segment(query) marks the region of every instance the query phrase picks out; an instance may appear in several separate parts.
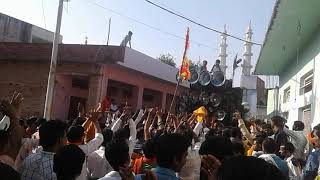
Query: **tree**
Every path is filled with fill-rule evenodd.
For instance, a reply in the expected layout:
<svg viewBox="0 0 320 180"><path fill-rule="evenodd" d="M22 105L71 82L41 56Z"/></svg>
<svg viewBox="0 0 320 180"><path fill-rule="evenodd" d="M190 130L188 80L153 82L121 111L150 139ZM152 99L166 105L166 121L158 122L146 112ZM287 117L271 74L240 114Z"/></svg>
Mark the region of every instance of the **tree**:
<svg viewBox="0 0 320 180"><path fill-rule="evenodd" d="M169 53L165 54L159 54L161 55L157 58L164 63L174 67L176 67L176 63L174 62L175 58L170 54Z"/></svg>

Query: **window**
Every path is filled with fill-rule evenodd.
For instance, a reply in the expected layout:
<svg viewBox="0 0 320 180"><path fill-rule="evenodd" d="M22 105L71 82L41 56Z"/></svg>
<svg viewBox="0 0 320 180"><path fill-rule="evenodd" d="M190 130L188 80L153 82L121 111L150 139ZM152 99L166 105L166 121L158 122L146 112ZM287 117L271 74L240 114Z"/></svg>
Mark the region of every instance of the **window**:
<svg viewBox="0 0 320 180"><path fill-rule="evenodd" d="M284 90L283 99L283 103L286 103L290 101L290 87L289 87Z"/></svg>
<svg viewBox="0 0 320 180"><path fill-rule="evenodd" d="M128 98L132 97L132 89L123 89L122 94L124 98Z"/></svg>
<svg viewBox="0 0 320 180"><path fill-rule="evenodd" d="M87 78L73 77L72 80L72 87L75 88L84 89L88 89L89 84L89 80Z"/></svg>
<svg viewBox="0 0 320 180"><path fill-rule="evenodd" d="M108 85L107 91L107 95L111 97L114 97L118 95L118 88L117 87L109 86Z"/></svg>
<svg viewBox="0 0 320 180"><path fill-rule="evenodd" d="M154 96L150 94L144 94L143 97L143 101L148 102L153 102L154 98Z"/></svg>
<svg viewBox="0 0 320 180"><path fill-rule="evenodd" d="M310 132L311 128L311 105L307 105L307 106L300 108L300 115L301 113L300 118L301 118L300 120L304 123L305 127L305 130L308 132Z"/></svg>
<svg viewBox="0 0 320 180"><path fill-rule="evenodd" d="M300 95L304 94L308 92L312 91L313 75L313 71L310 71L310 72L303 76L300 80Z"/></svg>

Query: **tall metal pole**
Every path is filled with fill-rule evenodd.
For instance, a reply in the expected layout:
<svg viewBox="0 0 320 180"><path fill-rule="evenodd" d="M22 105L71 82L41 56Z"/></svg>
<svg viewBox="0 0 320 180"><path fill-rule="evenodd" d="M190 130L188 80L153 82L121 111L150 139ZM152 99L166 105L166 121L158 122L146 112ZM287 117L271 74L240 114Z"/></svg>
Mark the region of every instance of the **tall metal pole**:
<svg viewBox="0 0 320 180"><path fill-rule="evenodd" d="M107 47L109 44L110 33L111 23L111 16L109 19L108 27L108 31L107 42Z"/></svg>
<svg viewBox="0 0 320 180"><path fill-rule="evenodd" d="M44 118L48 120L50 120L51 116L53 100L53 91L55 83L56 69L57 59L58 49L60 34L61 23L63 10L63 1L65 0L59 0L59 5L58 10L56 27L52 49L51 62L49 73L48 80L47 88L45 105L44 114Z"/></svg>

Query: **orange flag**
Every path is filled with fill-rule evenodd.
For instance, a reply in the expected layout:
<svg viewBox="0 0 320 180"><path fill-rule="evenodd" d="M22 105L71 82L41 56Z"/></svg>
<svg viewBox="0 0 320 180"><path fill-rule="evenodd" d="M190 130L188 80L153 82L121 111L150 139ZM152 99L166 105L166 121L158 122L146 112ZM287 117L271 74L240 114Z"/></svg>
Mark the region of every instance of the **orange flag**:
<svg viewBox="0 0 320 180"><path fill-rule="evenodd" d="M187 51L189 47L189 28L187 28L187 32L185 42L185 47L183 57L182 63L180 71L180 77L184 80L189 80L191 78L191 74L189 70L190 63L188 58L187 57Z"/></svg>

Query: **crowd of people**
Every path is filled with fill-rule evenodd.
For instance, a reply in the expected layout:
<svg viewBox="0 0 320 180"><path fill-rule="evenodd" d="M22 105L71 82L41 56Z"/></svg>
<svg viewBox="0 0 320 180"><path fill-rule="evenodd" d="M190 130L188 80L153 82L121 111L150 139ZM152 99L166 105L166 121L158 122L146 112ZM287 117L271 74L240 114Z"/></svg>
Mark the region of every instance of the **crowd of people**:
<svg viewBox="0 0 320 180"><path fill-rule="evenodd" d="M79 116L72 121L54 120L49 120L33 117L26 119L21 118L21 106L23 102L23 97L21 93L14 93L11 101L1 100L0 108L0 180L90 180L94 179L107 180L179 180L230 180L239 179L252 180L256 179L267 180L285 180L290 179L299 180L320 179L319 163L320 159L320 125L315 126L309 134L301 121L295 121L291 131L286 125L286 120L279 116L272 117L268 122L255 119L243 120L240 113L236 112L234 116L237 126L228 127L217 121L207 118L198 122L196 114L168 114L157 108L147 108L138 110L134 112L127 106L110 111L103 103L89 112L85 112L83 107L79 106Z"/></svg>

